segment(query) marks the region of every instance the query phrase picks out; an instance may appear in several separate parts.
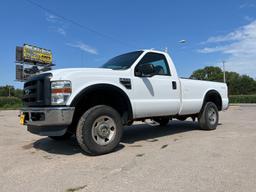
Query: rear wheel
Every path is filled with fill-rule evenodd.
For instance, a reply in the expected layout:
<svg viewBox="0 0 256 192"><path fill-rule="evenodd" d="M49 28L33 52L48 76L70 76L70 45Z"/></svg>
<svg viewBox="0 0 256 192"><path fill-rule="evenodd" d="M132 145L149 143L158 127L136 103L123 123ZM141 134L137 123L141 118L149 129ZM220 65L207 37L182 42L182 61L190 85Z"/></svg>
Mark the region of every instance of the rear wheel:
<svg viewBox="0 0 256 192"><path fill-rule="evenodd" d="M116 148L120 141L122 136L123 130L121 119L119 114L116 110L111 107L104 105L99 105L94 107L93 107L87 111L82 115L80 119L77 127L76 134L77 140L81 148L86 152L93 155L98 155L108 153L112 151Z"/></svg>
<svg viewBox="0 0 256 192"><path fill-rule="evenodd" d="M218 124L219 117L218 110L217 106L212 102L207 102L204 106L202 111L199 116L199 125L201 129L208 130L212 130L216 129L216 128Z"/></svg>

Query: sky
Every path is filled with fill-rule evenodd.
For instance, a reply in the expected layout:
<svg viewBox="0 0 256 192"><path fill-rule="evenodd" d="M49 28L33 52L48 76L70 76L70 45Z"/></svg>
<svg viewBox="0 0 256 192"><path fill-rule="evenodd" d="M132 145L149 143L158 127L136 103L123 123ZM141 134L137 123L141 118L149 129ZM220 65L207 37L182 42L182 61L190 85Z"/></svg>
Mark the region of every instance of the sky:
<svg viewBox="0 0 256 192"><path fill-rule="evenodd" d="M91 1L87 0L66 1L56 0L1 0L0 13L0 86L8 84L17 87L22 87L22 83L15 81L15 46L21 46L25 43L52 50L55 69L74 67L99 67L112 57L123 53L140 49L149 49L164 50L166 46L176 66L179 76L188 78L194 70L208 66L222 66L222 61L225 60L225 67L227 71L233 71L256 78L256 0L217 0L213 1L209 0L139 0L113 0L103 1L95 0ZM180 40L186 40L186 43L179 43Z"/></svg>

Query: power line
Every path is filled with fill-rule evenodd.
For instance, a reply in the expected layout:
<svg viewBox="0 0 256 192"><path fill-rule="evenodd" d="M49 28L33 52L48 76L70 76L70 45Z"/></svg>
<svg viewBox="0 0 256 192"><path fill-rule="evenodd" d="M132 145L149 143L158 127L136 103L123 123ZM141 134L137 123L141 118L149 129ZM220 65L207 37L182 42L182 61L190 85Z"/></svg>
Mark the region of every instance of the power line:
<svg viewBox="0 0 256 192"><path fill-rule="evenodd" d="M138 46L128 43L124 41L120 40L108 35L95 30L76 21L68 18L52 10L41 5L36 2L29 0L24 0L27 2L39 8L60 18L66 21L83 29L92 33L94 33L98 35L99 36L115 41L126 46L133 47L133 48Z"/></svg>

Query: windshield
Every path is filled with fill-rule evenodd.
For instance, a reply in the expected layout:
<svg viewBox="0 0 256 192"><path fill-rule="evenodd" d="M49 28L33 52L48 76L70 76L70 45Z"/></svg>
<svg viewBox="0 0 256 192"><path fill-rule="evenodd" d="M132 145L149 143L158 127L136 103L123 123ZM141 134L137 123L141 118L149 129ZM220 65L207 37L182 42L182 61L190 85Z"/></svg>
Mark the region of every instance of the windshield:
<svg viewBox="0 0 256 192"><path fill-rule="evenodd" d="M134 51L136 52L132 52L120 55L115 57L111 59L102 66L102 68L107 68L117 70L121 70L128 69L136 60L141 54L144 51Z"/></svg>

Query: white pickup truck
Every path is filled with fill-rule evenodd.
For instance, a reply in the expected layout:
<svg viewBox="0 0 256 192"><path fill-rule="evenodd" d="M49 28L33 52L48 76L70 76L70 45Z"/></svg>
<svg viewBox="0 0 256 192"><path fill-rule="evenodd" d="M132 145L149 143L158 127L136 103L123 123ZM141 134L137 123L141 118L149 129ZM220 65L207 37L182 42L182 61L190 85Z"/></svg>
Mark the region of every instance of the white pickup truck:
<svg viewBox="0 0 256 192"><path fill-rule="evenodd" d="M121 139L124 125L131 125L134 120L140 120L151 119L157 122L161 125L166 125L173 118L180 120L184 120L191 116L193 120L198 119L199 128L207 130L212 130L217 128L219 116L217 112L228 108L227 84L223 83L185 79L179 78L172 60L168 54L164 52L152 50L141 50L120 55L111 59L100 68L72 68L53 70L33 77L24 83L24 93L23 100L24 106L21 110L20 120L21 124L26 124L29 132L50 137L55 140L66 139L75 134L79 144L84 151L90 154L96 155L111 152L119 143Z"/></svg>

